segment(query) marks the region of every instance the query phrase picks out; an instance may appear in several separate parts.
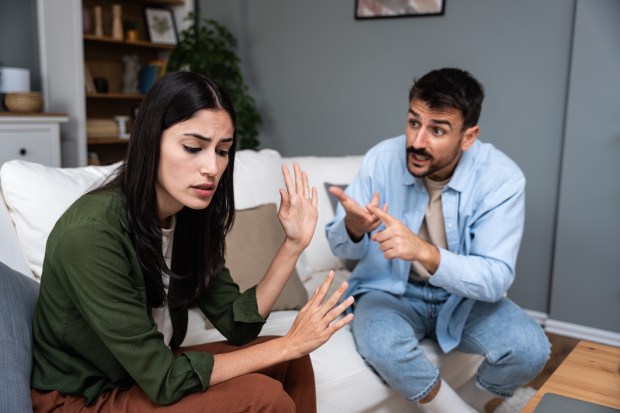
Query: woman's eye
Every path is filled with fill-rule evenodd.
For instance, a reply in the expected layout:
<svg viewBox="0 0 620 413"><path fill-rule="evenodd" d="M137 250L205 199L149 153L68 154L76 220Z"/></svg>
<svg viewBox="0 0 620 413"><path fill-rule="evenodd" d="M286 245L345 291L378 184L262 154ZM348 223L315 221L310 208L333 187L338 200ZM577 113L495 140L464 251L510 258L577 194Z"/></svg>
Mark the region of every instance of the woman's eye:
<svg viewBox="0 0 620 413"><path fill-rule="evenodd" d="M228 157L229 151L227 150L219 149L221 150L216 150L216 152L219 156L224 157Z"/></svg>
<svg viewBox="0 0 620 413"><path fill-rule="evenodd" d="M191 153L196 153L201 151L203 149L199 147L192 147L185 145L183 145L184 149L188 152Z"/></svg>

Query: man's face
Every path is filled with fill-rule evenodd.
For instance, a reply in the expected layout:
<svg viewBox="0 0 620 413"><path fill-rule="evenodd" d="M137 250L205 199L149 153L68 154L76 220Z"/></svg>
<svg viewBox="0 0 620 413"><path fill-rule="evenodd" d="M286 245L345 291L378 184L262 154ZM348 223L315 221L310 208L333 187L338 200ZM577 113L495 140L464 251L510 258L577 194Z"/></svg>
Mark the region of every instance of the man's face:
<svg viewBox="0 0 620 413"><path fill-rule="evenodd" d="M472 145L479 131L479 127L475 126L462 130L463 124L462 114L458 109L450 108L440 110L431 108L422 101L414 99L410 104L407 120L406 135L407 157L407 168L412 175L419 178L428 176L431 180L442 181L452 176L462 153Z"/></svg>

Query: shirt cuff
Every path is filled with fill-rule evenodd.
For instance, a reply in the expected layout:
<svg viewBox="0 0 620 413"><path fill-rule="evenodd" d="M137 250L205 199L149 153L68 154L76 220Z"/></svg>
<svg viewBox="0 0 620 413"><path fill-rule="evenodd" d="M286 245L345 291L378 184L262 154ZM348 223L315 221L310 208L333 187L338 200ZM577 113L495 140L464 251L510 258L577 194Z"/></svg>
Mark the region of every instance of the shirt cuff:
<svg viewBox="0 0 620 413"><path fill-rule="evenodd" d="M264 324L266 320L262 317L258 311L258 306L256 296L256 286L253 286L240 295L233 304L233 318L234 322L251 323L260 323Z"/></svg>

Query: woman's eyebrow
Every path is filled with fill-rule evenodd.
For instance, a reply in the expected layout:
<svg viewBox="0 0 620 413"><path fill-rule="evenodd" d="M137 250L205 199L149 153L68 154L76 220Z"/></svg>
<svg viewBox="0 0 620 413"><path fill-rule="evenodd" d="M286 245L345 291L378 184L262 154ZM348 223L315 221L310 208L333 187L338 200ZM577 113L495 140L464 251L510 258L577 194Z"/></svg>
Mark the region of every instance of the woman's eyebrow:
<svg viewBox="0 0 620 413"><path fill-rule="evenodd" d="M211 142L213 138L207 137L198 133L185 133L182 135L186 136L190 136L204 141ZM219 141L221 142L232 142L233 138L231 137L227 137L229 138L224 138Z"/></svg>

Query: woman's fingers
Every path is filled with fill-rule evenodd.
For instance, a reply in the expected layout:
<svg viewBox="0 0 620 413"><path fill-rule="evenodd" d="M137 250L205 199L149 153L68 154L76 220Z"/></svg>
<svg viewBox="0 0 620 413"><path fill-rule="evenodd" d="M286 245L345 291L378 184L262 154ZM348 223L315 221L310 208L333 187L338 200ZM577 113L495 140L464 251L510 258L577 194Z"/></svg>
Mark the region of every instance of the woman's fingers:
<svg viewBox="0 0 620 413"><path fill-rule="evenodd" d="M293 162L293 169L294 177L292 177L287 165L282 165L282 171L284 178L286 190L292 203L296 202L296 195L310 201L315 208L317 205L315 201L317 192L315 187L310 188L308 176L306 172L301 170L300 166L297 162Z"/></svg>
<svg viewBox="0 0 620 413"><path fill-rule="evenodd" d="M307 199L309 199L311 195L308 180L308 176L306 172L302 170L301 174L302 178L302 184L303 196Z"/></svg>
<svg viewBox="0 0 620 413"><path fill-rule="evenodd" d="M338 305L330 309L325 316L329 324L335 320L349 308L354 302L354 298L350 296Z"/></svg>
<svg viewBox="0 0 620 413"><path fill-rule="evenodd" d="M312 206L316 209L318 205L318 193L316 187L312 187L312 197L311 202L312 200Z"/></svg>

